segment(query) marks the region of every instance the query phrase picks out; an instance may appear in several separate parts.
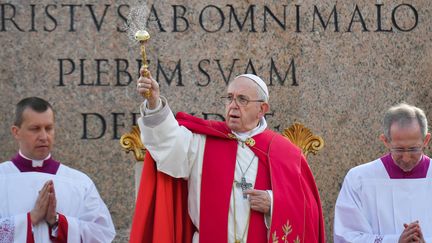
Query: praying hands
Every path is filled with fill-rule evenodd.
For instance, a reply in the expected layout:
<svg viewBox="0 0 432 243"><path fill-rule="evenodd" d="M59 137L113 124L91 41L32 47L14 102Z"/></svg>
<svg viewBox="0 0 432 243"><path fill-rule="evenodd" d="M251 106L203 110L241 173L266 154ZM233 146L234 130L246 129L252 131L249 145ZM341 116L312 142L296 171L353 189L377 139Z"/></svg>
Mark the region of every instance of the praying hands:
<svg viewBox="0 0 432 243"><path fill-rule="evenodd" d="M404 224L404 228L405 228L401 235L399 239L399 243L409 243L413 242L420 243L425 243L425 242L420 226L418 221L416 221L409 224Z"/></svg>
<svg viewBox="0 0 432 243"><path fill-rule="evenodd" d="M55 224L56 220L56 198L55 194L53 181L50 180L45 183L43 187L40 191L34 207L30 213L31 221L33 225L37 225L39 223L44 220L50 225Z"/></svg>

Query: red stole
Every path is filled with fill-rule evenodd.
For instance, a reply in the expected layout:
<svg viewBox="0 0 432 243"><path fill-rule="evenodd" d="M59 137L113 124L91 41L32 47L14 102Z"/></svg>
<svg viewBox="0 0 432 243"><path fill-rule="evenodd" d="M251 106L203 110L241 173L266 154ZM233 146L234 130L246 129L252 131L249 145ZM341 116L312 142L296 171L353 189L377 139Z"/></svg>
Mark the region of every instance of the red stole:
<svg viewBox="0 0 432 243"><path fill-rule="evenodd" d="M201 187L200 222L200 242L217 243L227 241L228 229L228 216L229 206L233 183L237 150L237 141L232 139L212 137L208 136L206 139L206 145L204 154L204 158ZM271 184L268 172L268 165L265 159L265 154L258 147L261 140L258 137L266 136L263 133L255 137L257 144L252 149L256 154L259 159L257 177L255 184L255 189L262 190L266 190L271 189ZM248 243L254 242L261 243L267 241L267 230L264 221L264 214L252 210L250 220L248 235Z"/></svg>
<svg viewBox="0 0 432 243"><path fill-rule="evenodd" d="M68 234L68 224L67 220L65 216L61 214L59 214L59 219L57 231L57 237L53 237L52 234L52 228L53 227L49 226L49 232L50 240L54 243L67 243ZM35 243L34 237L33 234L30 213L31 212L27 213L27 236L26 243Z"/></svg>

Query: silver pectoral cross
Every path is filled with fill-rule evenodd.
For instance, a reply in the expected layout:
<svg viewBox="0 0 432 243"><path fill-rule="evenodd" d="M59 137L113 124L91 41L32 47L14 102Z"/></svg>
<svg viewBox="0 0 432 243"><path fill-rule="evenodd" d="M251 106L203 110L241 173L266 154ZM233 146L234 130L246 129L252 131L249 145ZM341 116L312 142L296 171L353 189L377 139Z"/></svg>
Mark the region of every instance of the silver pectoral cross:
<svg viewBox="0 0 432 243"><path fill-rule="evenodd" d="M243 198L246 199L247 199L247 195L244 193L246 189L252 188L252 183L248 183L247 184L246 179L247 178L243 177L241 178L241 182L236 182L236 186L241 188L241 189L243 193Z"/></svg>

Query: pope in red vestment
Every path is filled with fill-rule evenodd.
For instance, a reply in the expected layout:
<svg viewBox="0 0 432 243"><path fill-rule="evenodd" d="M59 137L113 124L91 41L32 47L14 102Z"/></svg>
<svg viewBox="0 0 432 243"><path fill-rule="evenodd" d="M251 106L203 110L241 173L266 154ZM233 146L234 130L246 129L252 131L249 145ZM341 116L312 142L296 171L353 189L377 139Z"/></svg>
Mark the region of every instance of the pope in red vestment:
<svg viewBox="0 0 432 243"><path fill-rule="evenodd" d="M300 149L293 145L290 141L279 134L266 129L249 138L252 142L246 144L258 159L258 164L256 178L254 185L255 190L271 190L273 194L270 225L266 226L264 213L254 210L250 210L246 238L248 243L279 242L325 242L324 226L321 206L318 191L311 171ZM232 192L237 152L239 141L233 133L229 122L209 121L203 120L184 113L178 113L176 118L179 125L183 126L193 133L205 135L205 145L202 165L199 219L199 242L210 243L219 243L228 242L228 217ZM156 243L175 242L192 242L193 232L197 230L192 223L188 213L187 196L188 185L186 180L174 178L157 170L151 152L146 154L131 232L130 242L152 242Z"/></svg>

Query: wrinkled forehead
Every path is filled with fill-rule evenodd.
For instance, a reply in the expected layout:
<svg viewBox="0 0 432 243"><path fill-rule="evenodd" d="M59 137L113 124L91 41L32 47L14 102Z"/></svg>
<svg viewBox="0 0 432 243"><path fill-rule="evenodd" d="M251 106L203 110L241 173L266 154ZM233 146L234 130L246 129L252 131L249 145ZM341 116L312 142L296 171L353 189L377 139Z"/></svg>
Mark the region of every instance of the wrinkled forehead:
<svg viewBox="0 0 432 243"><path fill-rule="evenodd" d="M229 83L227 90L228 95L229 94L236 94L249 95L256 94L257 92L257 86L254 82L254 81L248 78L244 77L238 77Z"/></svg>

